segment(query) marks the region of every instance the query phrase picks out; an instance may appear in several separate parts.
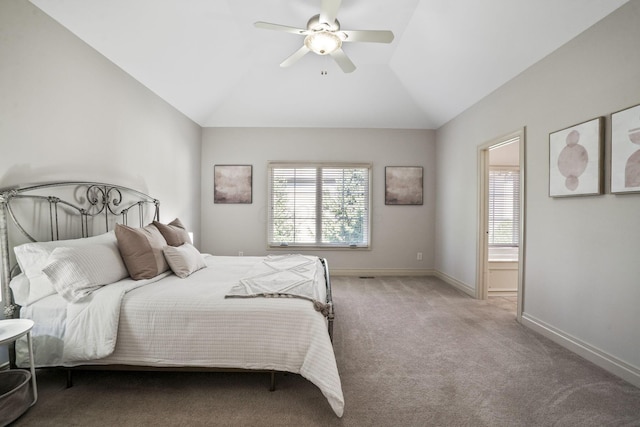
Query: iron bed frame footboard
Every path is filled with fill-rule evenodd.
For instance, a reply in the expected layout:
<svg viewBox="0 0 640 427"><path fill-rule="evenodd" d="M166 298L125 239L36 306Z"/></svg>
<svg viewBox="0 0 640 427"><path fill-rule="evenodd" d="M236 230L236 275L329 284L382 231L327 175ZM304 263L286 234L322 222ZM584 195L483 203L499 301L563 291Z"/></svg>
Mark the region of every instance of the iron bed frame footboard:
<svg viewBox="0 0 640 427"><path fill-rule="evenodd" d="M335 308L332 295L331 281L330 276L328 262L326 258L320 258L323 267L325 280L326 284L326 302L328 306L327 324L329 336L332 343L333 343L333 326L335 315Z"/></svg>

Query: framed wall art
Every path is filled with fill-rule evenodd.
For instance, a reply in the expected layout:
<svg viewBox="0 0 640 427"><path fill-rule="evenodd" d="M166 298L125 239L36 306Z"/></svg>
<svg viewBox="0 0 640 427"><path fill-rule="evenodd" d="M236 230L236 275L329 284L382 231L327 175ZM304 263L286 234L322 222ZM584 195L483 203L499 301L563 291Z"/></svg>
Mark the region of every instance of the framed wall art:
<svg viewBox="0 0 640 427"><path fill-rule="evenodd" d="M611 193L619 193L640 192L640 104L611 114Z"/></svg>
<svg viewBox="0 0 640 427"><path fill-rule="evenodd" d="M408 167L403 167L389 166L385 168L385 205L423 205L423 167L414 166Z"/></svg>
<svg viewBox="0 0 640 427"><path fill-rule="evenodd" d="M603 193L603 145L604 117L599 117L549 134L549 196L556 197L598 195Z"/></svg>
<svg viewBox="0 0 640 427"><path fill-rule="evenodd" d="M223 204L252 204L252 165L214 165L214 203Z"/></svg>

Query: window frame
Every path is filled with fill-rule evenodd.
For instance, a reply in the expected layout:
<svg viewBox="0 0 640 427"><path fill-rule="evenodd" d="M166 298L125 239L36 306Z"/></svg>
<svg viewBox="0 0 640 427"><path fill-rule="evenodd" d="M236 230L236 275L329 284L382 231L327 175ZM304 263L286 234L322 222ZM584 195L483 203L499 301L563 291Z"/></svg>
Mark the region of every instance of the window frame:
<svg viewBox="0 0 640 427"><path fill-rule="evenodd" d="M371 250L371 210L372 188L372 164L356 162L306 162L270 161L267 166L267 183L268 187L267 200L267 248L271 250L276 249L288 249L292 248L301 249L330 250ZM322 243L322 197L315 198L315 242L311 243L294 242L280 243L272 241L273 221L273 188L274 180L273 171L280 168L299 169L316 169L317 178L321 169L367 169L367 182L364 208L366 212L366 228L365 235L366 241L356 244ZM314 181L316 195L322 195L322 180ZM320 182L320 187L316 186Z"/></svg>
<svg viewBox="0 0 640 427"><path fill-rule="evenodd" d="M520 233L520 222L522 214L520 210L521 187L520 183L521 177L521 172L519 167L503 166L489 166L489 176L487 184L489 187L487 218L487 245L489 253L489 261L511 261L517 258L522 237ZM512 219L512 225L511 229L512 235L512 243L508 244L491 243L491 230L496 228L492 224L493 220L491 200L491 172L511 172L517 178L517 182L513 182L513 188L515 192L513 200L513 209L517 210L517 214ZM513 244L513 236L517 237Z"/></svg>

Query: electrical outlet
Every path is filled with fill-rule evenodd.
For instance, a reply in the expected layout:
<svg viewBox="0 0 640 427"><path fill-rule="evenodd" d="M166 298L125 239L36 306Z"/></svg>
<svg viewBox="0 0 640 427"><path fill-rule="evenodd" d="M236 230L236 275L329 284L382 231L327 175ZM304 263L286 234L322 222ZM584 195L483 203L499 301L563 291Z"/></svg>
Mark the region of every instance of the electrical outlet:
<svg viewBox="0 0 640 427"><path fill-rule="evenodd" d="M243 251L239 251L238 254L238 256L243 256L244 254L244 252Z"/></svg>
<svg viewBox="0 0 640 427"><path fill-rule="evenodd" d="M422 252L418 252L417 255L417 259L418 261L422 261L423 257L423 256Z"/></svg>

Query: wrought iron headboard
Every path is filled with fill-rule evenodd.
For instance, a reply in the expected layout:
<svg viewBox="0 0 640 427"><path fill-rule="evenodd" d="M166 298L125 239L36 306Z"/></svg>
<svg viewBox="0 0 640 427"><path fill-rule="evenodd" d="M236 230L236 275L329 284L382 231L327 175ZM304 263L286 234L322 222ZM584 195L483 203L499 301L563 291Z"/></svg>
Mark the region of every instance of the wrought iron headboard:
<svg viewBox="0 0 640 427"><path fill-rule="evenodd" d="M13 317L16 308L9 285L12 275L18 266L12 264L14 247L21 243L51 240L82 238L109 231L114 227L115 223L128 224L131 216L137 217L137 226L142 227L152 220L159 220L159 201L139 191L118 185L94 182L72 182L62 181L0 189L0 250L2 261L1 289L5 317Z"/></svg>

